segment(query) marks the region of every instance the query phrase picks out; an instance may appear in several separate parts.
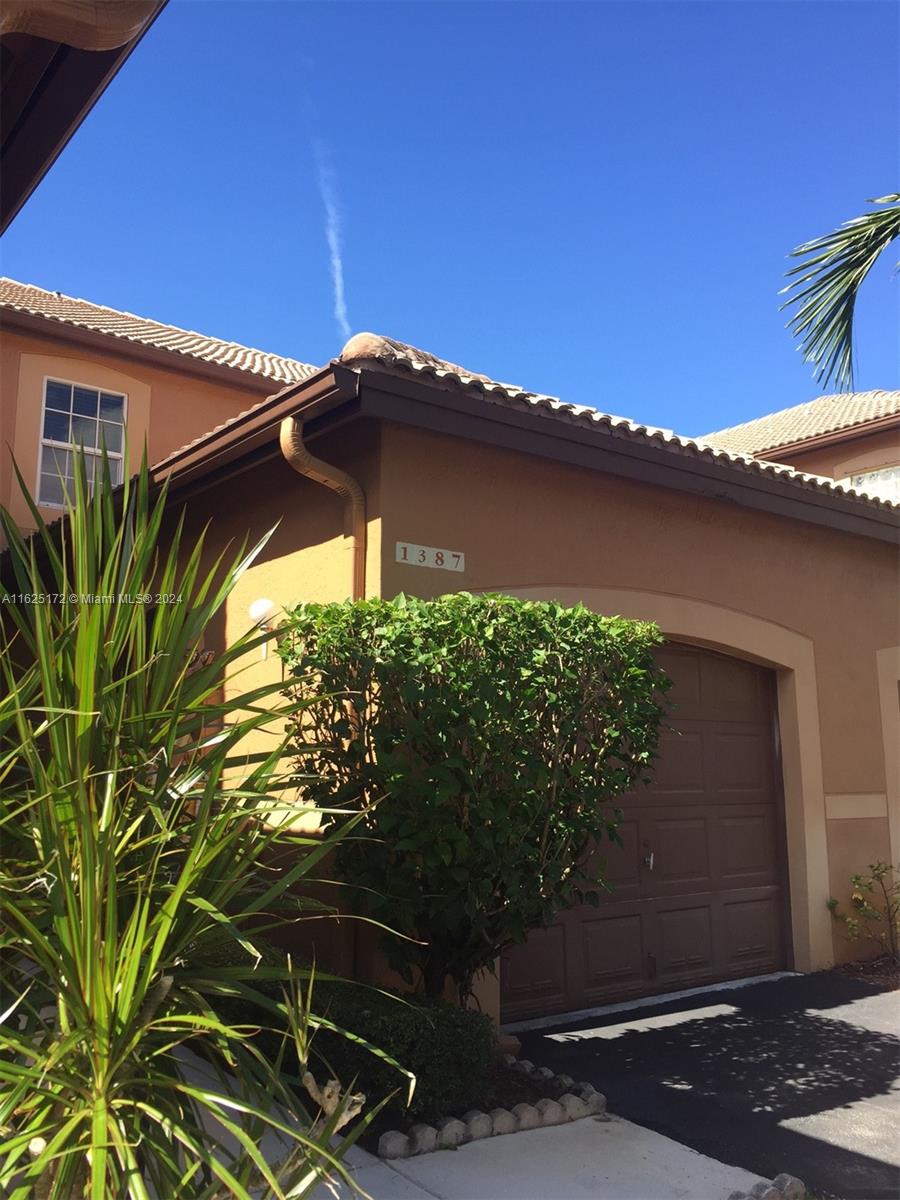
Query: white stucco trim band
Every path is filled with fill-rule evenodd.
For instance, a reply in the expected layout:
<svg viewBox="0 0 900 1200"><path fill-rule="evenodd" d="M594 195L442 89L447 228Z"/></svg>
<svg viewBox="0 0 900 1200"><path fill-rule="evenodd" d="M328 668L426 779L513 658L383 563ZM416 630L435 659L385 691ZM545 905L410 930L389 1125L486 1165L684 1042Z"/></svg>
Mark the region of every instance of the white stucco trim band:
<svg viewBox="0 0 900 1200"><path fill-rule="evenodd" d="M887 813L886 795L882 793L862 794L838 793L825 795L826 816L828 820L834 820L864 818L884 818Z"/></svg>

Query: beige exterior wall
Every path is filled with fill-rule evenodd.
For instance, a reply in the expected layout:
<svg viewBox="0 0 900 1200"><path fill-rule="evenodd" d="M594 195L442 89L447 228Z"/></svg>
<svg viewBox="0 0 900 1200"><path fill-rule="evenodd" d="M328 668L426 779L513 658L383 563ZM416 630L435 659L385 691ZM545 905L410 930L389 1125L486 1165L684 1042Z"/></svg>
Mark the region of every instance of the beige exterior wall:
<svg viewBox="0 0 900 1200"><path fill-rule="evenodd" d="M253 565L242 575L230 597L221 629L215 634L230 645L251 627L249 609L255 600L269 599L280 613L301 602L329 602L350 599L352 580L352 537L345 504L336 493L297 474L279 454L271 460L207 490L187 503L186 539L197 536L211 515L215 517L209 541L210 554L216 553L230 540L236 549L245 537L251 546L271 530L271 537ZM359 423L349 431L315 442L314 452L328 461L337 461L359 481L367 496L367 595L381 594L381 550L379 432L377 425ZM264 658L261 649L253 652L228 690L244 692L282 677L280 660L270 647ZM247 741L248 753L264 748L266 738L261 734Z"/></svg>
<svg viewBox="0 0 900 1200"><path fill-rule="evenodd" d="M896 691L885 700L878 655L900 642L900 580L895 549L880 543L669 490L659 489L544 460L397 426L384 430L382 510L383 594L436 595L448 590L492 590L585 603L604 611L655 619L668 635L767 663L778 672L795 957L801 970L825 966L834 958L833 931L824 905L830 893L846 900L848 874L878 857L900 857L900 846L888 842L889 822L899 832L896 814L889 821L887 780L896 743L886 743L885 715L898 703ZM464 576L394 562L397 540L461 551L467 556ZM826 818L825 795L884 797L883 815L854 818Z"/></svg>
<svg viewBox="0 0 900 1200"><path fill-rule="evenodd" d="M849 875L877 858L900 857L900 705L900 601L896 551L886 544L720 502L403 426L359 423L314 444L315 453L355 474L367 493L368 507L367 595L435 595L454 590L492 590L590 605L602 611L658 620L665 634L769 665L777 674L795 963L800 970L821 968L850 953L833 927L824 904L831 893L846 902ZM342 600L350 591L349 539L341 502L334 494L297 476L275 457L190 501L195 522L215 513L215 542L281 523L270 544L231 597L225 632L229 638L247 627L249 603L264 596L283 607L301 600ZM395 563L397 540L465 553L464 574ZM278 677L278 659L256 662L244 683ZM372 948L362 943L349 958L377 974ZM481 992L487 1008L496 1005L496 982L489 978ZM348 962L346 929L340 958ZM325 939L338 954L334 930Z"/></svg>
<svg viewBox="0 0 900 1200"><path fill-rule="evenodd" d="M817 474L840 480L857 473L900 465L900 429L894 428L857 437L850 436L840 442L806 451L783 452L774 451L764 456L811 474Z"/></svg>
<svg viewBox="0 0 900 1200"><path fill-rule="evenodd" d="M29 529L32 522L11 470L9 446L30 489L37 489L44 379L48 376L125 394L131 469L137 470L145 442L152 463L259 401L265 392L225 383L220 384L189 374L177 359L171 371L119 353L102 352L69 339L36 337L5 328L0 345L0 503L9 509L22 528ZM48 506L40 511L51 521L60 511Z"/></svg>

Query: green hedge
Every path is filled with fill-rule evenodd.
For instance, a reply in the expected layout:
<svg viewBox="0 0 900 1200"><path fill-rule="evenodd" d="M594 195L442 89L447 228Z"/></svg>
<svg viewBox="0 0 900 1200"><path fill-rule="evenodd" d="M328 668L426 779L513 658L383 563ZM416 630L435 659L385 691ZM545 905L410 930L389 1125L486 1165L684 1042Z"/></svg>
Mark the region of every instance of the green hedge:
<svg viewBox="0 0 900 1200"><path fill-rule="evenodd" d="M370 1042L417 1076L412 1102L407 1108L408 1077L370 1051L322 1028L313 1039L314 1073L324 1082L323 1062L346 1088L356 1078L355 1088L368 1096L367 1111L389 1093L398 1092L377 1120L379 1129L418 1120L433 1121L448 1113L478 1106L487 1076L497 1056L494 1027L488 1015L445 1002L381 992L360 984L319 981L314 988L316 1013ZM216 1007L232 1022L270 1024L272 1017L241 998L220 999ZM220 965L245 965L244 951L232 944L204 953L202 962ZM278 966L283 962L282 952L258 939L265 966ZM259 983L259 991L281 1000L282 984L269 980ZM298 1077L297 1059L289 1049L284 1062L285 1077ZM279 1036L264 1032L259 1036L271 1053L278 1053Z"/></svg>
<svg viewBox="0 0 900 1200"><path fill-rule="evenodd" d="M410 1106L406 1107L408 1079L385 1061L344 1039L321 1029L315 1036L316 1047L345 1087L356 1076L357 1086L373 1102L399 1088L399 1092L384 1110L378 1125L404 1123L414 1120L431 1121L452 1112L472 1107L479 1102L487 1076L496 1058L496 1043L493 1025L488 1015L441 1001L424 1001L419 997L398 998L359 986L319 985L316 990L317 1011L338 1025L367 1039L416 1075L416 1086Z"/></svg>

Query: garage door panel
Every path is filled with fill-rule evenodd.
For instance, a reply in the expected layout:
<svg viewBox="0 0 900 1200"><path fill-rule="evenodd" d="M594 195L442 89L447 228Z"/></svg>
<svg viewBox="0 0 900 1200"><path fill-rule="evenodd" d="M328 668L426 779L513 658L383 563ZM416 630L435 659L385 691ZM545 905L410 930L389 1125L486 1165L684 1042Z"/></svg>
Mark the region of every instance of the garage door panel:
<svg viewBox="0 0 900 1200"><path fill-rule="evenodd" d="M609 916L597 915L581 924L581 952L585 966L584 985L588 1004L594 996L618 995L624 992L633 993L642 989L647 984L647 953L645 947L644 916L640 911Z"/></svg>
<svg viewBox="0 0 900 1200"><path fill-rule="evenodd" d="M671 687L668 694L669 701L677 707L681 717L690 717L702 713L702 685L701 680L702 662L702 651L688 651L681 649L664 648L656 653L656 659L671 681Z"/></svg>
<svg viewBox="0 0 900 1200"><path fill-rule="evenodd" d="M761 807L755 810L741 811L721 815L718 822L719 880L721 888L756 886L777 882L779 867L773 852L776 842L776 815L771 807Z"/></svg>
<svg viewBox="0 0 900 1200"><path fill-rule="evenodd" d="M763 668L698 648L668 645L657 658L673 680L671 728L664 733L652 783L621 798L623 848L603 843L594 859L607 859L606 876L615 889L602 895L599 908L584 906L562 914L553 928L561 931L554 941L541 931L505 960L500 980L504 1019L575 1010L614 1000L781 969L785 966L786 890L780 793L776 784L774 675Z"/></svg>
<svg viewBox="0 0 900 1200"><path fill-rule="evenodd" d="M678 802L703 795L706 786L704 762L705 758L702 729L665 732L661 735L658 750L659 756L654 765L652 783L646 791L631 794L637 803L650 793L657 800L670 798Z"/></svg>
<svg viewBox="0 0 900 1200"><path fill-rule="evenodd" d="M503 956L501 968L503 1006L520 1015L530 1015L534 1013L558 1011L567 1007L567 998L571 989L568 982L565 927L562 922L548 928L534 931L530 934L525 945L514 947Z"/></svg>
<svg viewBox="0 0 900 1200"><path fill-rule="evenodd" d="M769 708L766 685L766 673L757 666L734 658L705 654L701 663L702 698L705 712L716 714L720 720L765 720Z"/></svg>
<svg viewBox="0 0 900 1200"><path fill-rule="evenodd" d="M641 889L641 841L638 820L634 817L625 816L618 830L623 845L619 846L607 840L598 843L585 868L588 875L605 878L615 889L616 899L628 899Z"/></svg>
<svg viewBox="0 0 900 1200"><path fill-rule="evenodd" d="M767 731L758 729L730 732L714 730L711 736L711 776L714 789L725 799L729 793L756 793L761 799L771 795L770 736Z"/></svg>
<svg viewBox="0 0 900 1200"><path fill-rule="evenodd" d="M674 816L658 819L650 827L648 852L653 854L653 871L648 870L645 887L663 894L672 887L690 885L693 891L707 890L710 879L710 863L708 821L705 815L689 816Z"/></svg>
<svg viewBox="0 0 900 1200"><path fill-rule="evenodd" d="M723 901L724 943L727 949L727 963L735 974L775 970L781 965L780 942L780 906L778 893L739 900Z"/></svg>
<svg viewBox="0 0 900 1200"><path fill-rule="evenodd" d="M662 981L670 982L713 970L713 923L710 899L698 903L668 908L662 907L657 910L658 947L656 956L658 977Z"/></svg>

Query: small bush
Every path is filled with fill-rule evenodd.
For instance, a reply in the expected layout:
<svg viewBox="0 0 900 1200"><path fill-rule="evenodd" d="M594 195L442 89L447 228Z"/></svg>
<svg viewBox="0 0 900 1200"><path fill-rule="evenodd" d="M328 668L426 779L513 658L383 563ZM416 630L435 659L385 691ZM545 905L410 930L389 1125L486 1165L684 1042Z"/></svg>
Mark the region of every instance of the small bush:
<svg viewBox="0 0 900 1200"><path fill-rule="evenodd" d="M851 876L852 889L849 912L841 911L837 898L831 897L826 903L833 917L844 925L847 938L851 941L864 940L875 942L883 954L887 954L894 963L900 963L900 863L895 871L891 864L880 861L869 865L869 875L858 873Z"/></svg>
<svg viewBox="0 0 900 1200"><path fill-rule="evenodd" d="M417 1120L432 1122L443 1115L477 1105L497 1052L493 1025L488 1015L441 1001L422 1001L420 997L396 997L369 989L318 984L319 1010L327 1019L373 1043L417 1077L412 1101L406 1106L408 1080L387 1062L341 1037L321 1029L315 1036L316 1048L346 1087L357 1077L353 1090L380 1097L396 1089L400 1090L380 1116L395 1125Z"/></svg>

